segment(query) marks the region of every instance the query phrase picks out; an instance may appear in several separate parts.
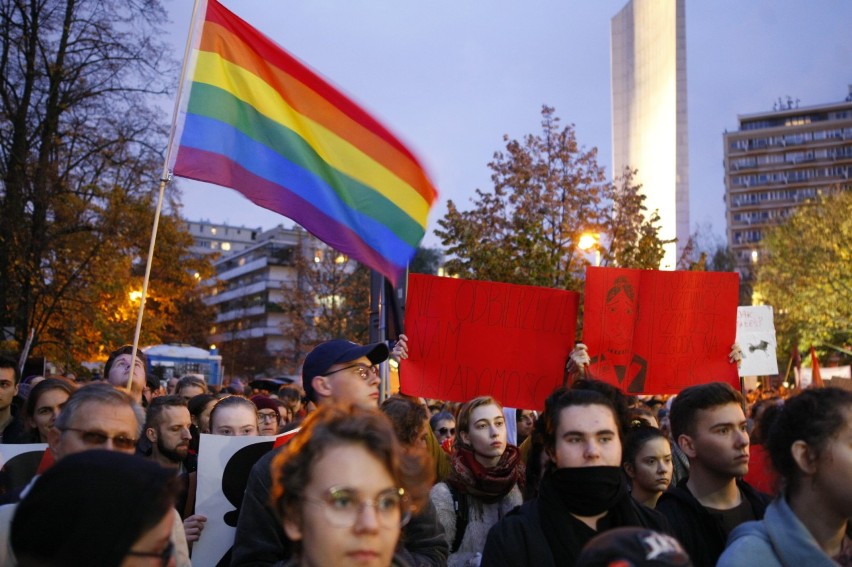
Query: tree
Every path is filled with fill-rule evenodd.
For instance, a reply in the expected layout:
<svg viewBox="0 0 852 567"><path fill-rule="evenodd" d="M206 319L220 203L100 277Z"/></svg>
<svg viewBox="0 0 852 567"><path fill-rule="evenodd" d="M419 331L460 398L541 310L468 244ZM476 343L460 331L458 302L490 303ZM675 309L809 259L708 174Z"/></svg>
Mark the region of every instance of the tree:
<svg viewBox="0 0 852 567"><path fill-rule="evenodd" d="M849 345L852 338L852 212L852 192L848 190L820 196L815 200L805 203L784 222L767 231L762 242L763 251L757 266L755 292L761 303L772 305L774 309L776 330L779 337L779 353L790 352L792 345Z"/></svg>
<svg viewBox="0 0 852 567"><path fill-rule="evenodd" d="M553 108L543 106L540 135L527 135L521 142L504 136L505 150L494 154L494 158L488 165L492 172L493 192L477 189L473 210L461 212L452 201L448 202L448 213L437 222L441 228L435 231L451 256L445 267L460 277L577 290L581 289L588 260L578 247L580 236L587 232L603 234L611 241L601 251L602 264L626 267L656 267L662 255L662 243L657 235L658 218L655 212L646 218L645 198L633 182L634 171L627 170L617 185L607 182L604 169L597 162L597 149L586 150L578 144L573 126L562 128Z"/></svg>
<svg viewBox="0 0 852 567"><path fill-rule="evenodd" d="M409 266L409 272L422 274L437 275L443 261L443 255L440 249L419 246L417 249L414 257Z"/></svg>
<svg viewBox="0 0 852 567"><path fill-rule="evenodd" d="M159 0L0 0L2 51L0 59L0 307L0 329L17 349L33 331L34 351L58 359L89 360L99 355L99 346L130 342L135 319L128 293L141 287L141 275L153 219L153 194L162 162L166 132L154 99L175 82L175 65L164 56L162 25L166 15ZM158 246L144 335L153 342L165 334L182 301L185 307L195 302L195 279L179 271L194 270L186 256L187 238L177 234L179 223L176 195L170 193Z"/></svg>
<svg viewBox="0 0 852 567"><path fill-rule="evenodd" d="M660 218L657 210L649 214L644 202L646 197L641 191L641 185L634 183L634 176L639 172L626 167L623 174L614 184L606 189L610 202L605 230L609 242L602 259L602 265L649 269L657 269L665 253L663 245L674 241L662 241L658 236Z"/></svg>
<svg viewBox="0 0 852 567"><path fill-rule="evenodd" d="M369 342L369 319L370 269L323 245L311 252L306 250L303 242L298 247L304 253L294 255L295 278L283 284L285 300L279 305L287 317L282 329L286 345L281 357L287 372L295 373L307 353L319 342L339 338L365 343Z"/></svg>

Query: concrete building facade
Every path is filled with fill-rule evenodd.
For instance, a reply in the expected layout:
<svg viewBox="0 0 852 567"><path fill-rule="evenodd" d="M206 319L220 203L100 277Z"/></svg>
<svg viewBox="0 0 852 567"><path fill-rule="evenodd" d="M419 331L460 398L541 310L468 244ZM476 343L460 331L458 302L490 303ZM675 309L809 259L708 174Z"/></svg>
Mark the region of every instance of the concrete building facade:
<svg viewBox="0 0 852 567"><path fill-rule="evenodd" d="M627 168L639 170L634 180L642 184L648 211L658 210L661 218L661 239L677 239L677 244L667 245L661 269L674 269L680 249L685 245L690 235L689 204L685 0L631 0L611 21L612 116L613 126L613 176L617 178Z"/></svg>
<svg viewBox="0 0 852 567"><path fill-rule="evenodd" d="M736 257L737 267L745 284L753 278L753 264L760 261L762 239L767 228L783 220L806 201L826 192L852 189L852 86L850 96L842 102L797 108L792 101L776 105L773 111L738 116L738 130L724 133L725 194L728 244Z"/></svg>
<svg viewBox="0 0 852 567"><path fill-rule="evenodd" d="M213 223L206 220L193 221L187 220L186 222L189 232L193 238L193 244L189 251L195 255L201 256L218 252L224 256L233 252L239 252L253 245L262 231L260 227L255 228Z"/></svg>

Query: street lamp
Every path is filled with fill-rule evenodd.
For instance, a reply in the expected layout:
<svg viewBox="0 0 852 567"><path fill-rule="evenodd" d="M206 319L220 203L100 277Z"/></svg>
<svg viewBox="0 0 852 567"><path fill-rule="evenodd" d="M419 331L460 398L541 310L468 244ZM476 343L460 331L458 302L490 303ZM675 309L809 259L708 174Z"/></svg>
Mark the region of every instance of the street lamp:
<svg viewBox="0 0 852 567"><path fill-rule="evenodd" d="M595 267L600 267L601 255L599 243L599 234L595 233L583 233L580 238L577 245L582 251L587 251L593 247L595 248Z"/></svg>

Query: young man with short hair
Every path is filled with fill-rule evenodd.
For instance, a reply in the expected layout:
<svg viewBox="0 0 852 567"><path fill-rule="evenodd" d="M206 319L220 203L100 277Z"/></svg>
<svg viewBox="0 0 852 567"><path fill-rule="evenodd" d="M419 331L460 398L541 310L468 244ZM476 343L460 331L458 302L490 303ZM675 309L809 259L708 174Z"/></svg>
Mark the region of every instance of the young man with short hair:
<svg viewBox="0 0 852 567"><path fill-rule="evenodd" d="M554 567L575 564L584 545L598 534L618 527L633 526L668 532L668 527L662 515L640 504L630 496L622 467L622 436L624 429L624 416L619 406L622 401L613 387L588 380L584 385L568 389L557 389L547 399L543 416L544 447L553 468L540 482L538 497L529 500L508 514L490 529L480 563L483 567L504 566Z"/></svg>
<svg viewBox="0 0 852 567"><path fill-rule="evenodd" d="M131 358L133 349L132 345L125 345L111 352L104 367L104 378L116 388L127 391L127 385L131 375ZM138 404L142 403L143 392L147 386L147 358L143 352L137 348L135 364L133 364L133 375L130 394L134 401Z"/></svg>
<svg viewBox="0 0 852 567"><path fill-rule="evenodd" d="M193 514L195 497L196 475L195 471L197 464L195 457L188 453L192 436L190 431L191 417L185 400L176 395L154 397L147 411L144 435L151 444L151 459L166 468L172 468L181 476L182 488L176 506L181 516L187 541L189 545L198 540L206 522L206 516Z"/></svg>
<svg viewBox="0 0 852 567"><path fill-rule="evenodd" d="M5 442L4 435L9 427L14 422L14 417L12 409L14 398L18 391L18 384L20 379L17 367L13 360L5 357L0 357L0 443Z"/></svg>
<svg viewBox="0 0 852 567"><path fill-rule="evenodd" d="M689 476L661 496L656 508L667 517L674 532L689 554L696 567L714 566L725 547L728 534L738 525L746 521L762 519L769 497L759 492L740 479L748 472L749 454L749 439L742 395L726 383L714 382L686 388L676 397L671 407L670 418L672 437L689 460Z"/></svg>
<svg viewBox="0 0 852 567"><path fill-rule="evenodd" d="M194 375L185 375L177 382L174 394L188 402L193 397L197 395L208 393L209 390L205 381L202 377Z"/></svg>
<svg viewBox="0 0 852 567"><path fill-rule="evenodd" d="M147 411L144 433L152 447L151 458L162 466L171 468L184 469L186 460L189 454L189 445L192 437L190 432L191 420L186 401L177 396L160 396L153 400Z"/></svg>

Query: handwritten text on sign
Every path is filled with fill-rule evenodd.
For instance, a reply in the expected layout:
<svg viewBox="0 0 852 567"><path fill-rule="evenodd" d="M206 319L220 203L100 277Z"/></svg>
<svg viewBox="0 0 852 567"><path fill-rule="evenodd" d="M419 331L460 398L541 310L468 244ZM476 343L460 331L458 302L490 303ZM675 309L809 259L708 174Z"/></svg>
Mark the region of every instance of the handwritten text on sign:
<svg viewBox="0 0 852 567"><path fill-rule="evenodd" d="M609 268L589 268L587 272L583 335L592 359L589 370L592 376L613 384L632 394L657 394L676 393L690 385L714 381L725 381L738 388L737 367L728 362L728 354L735 340L738 291L738 276L732 273L694 272L678 271L674 272Z"/></svg>
<svg viewBox="0 0 852 567"><path fill-rule="evenodd" d="M404 361L401 370L401 390L409 395L463 402L480 395L492 395L506 406L535 409L542 407L544 398L562 382L565 361L574 343L579 299L578 294L561 290L413 274L410 278L406 311L406 333L410 338L409 359Z"/></svg>
<svg viewBox="0 0 852 567"><path fill-rule="evenodd" d="M778 368L776 354L777 347L773 311L772 307L767 305L758 305L756 306L739 306L737 313L737 332L736 339L742 350L743 359L739 371L739 376L764 376L778 374Z"/></svg>

